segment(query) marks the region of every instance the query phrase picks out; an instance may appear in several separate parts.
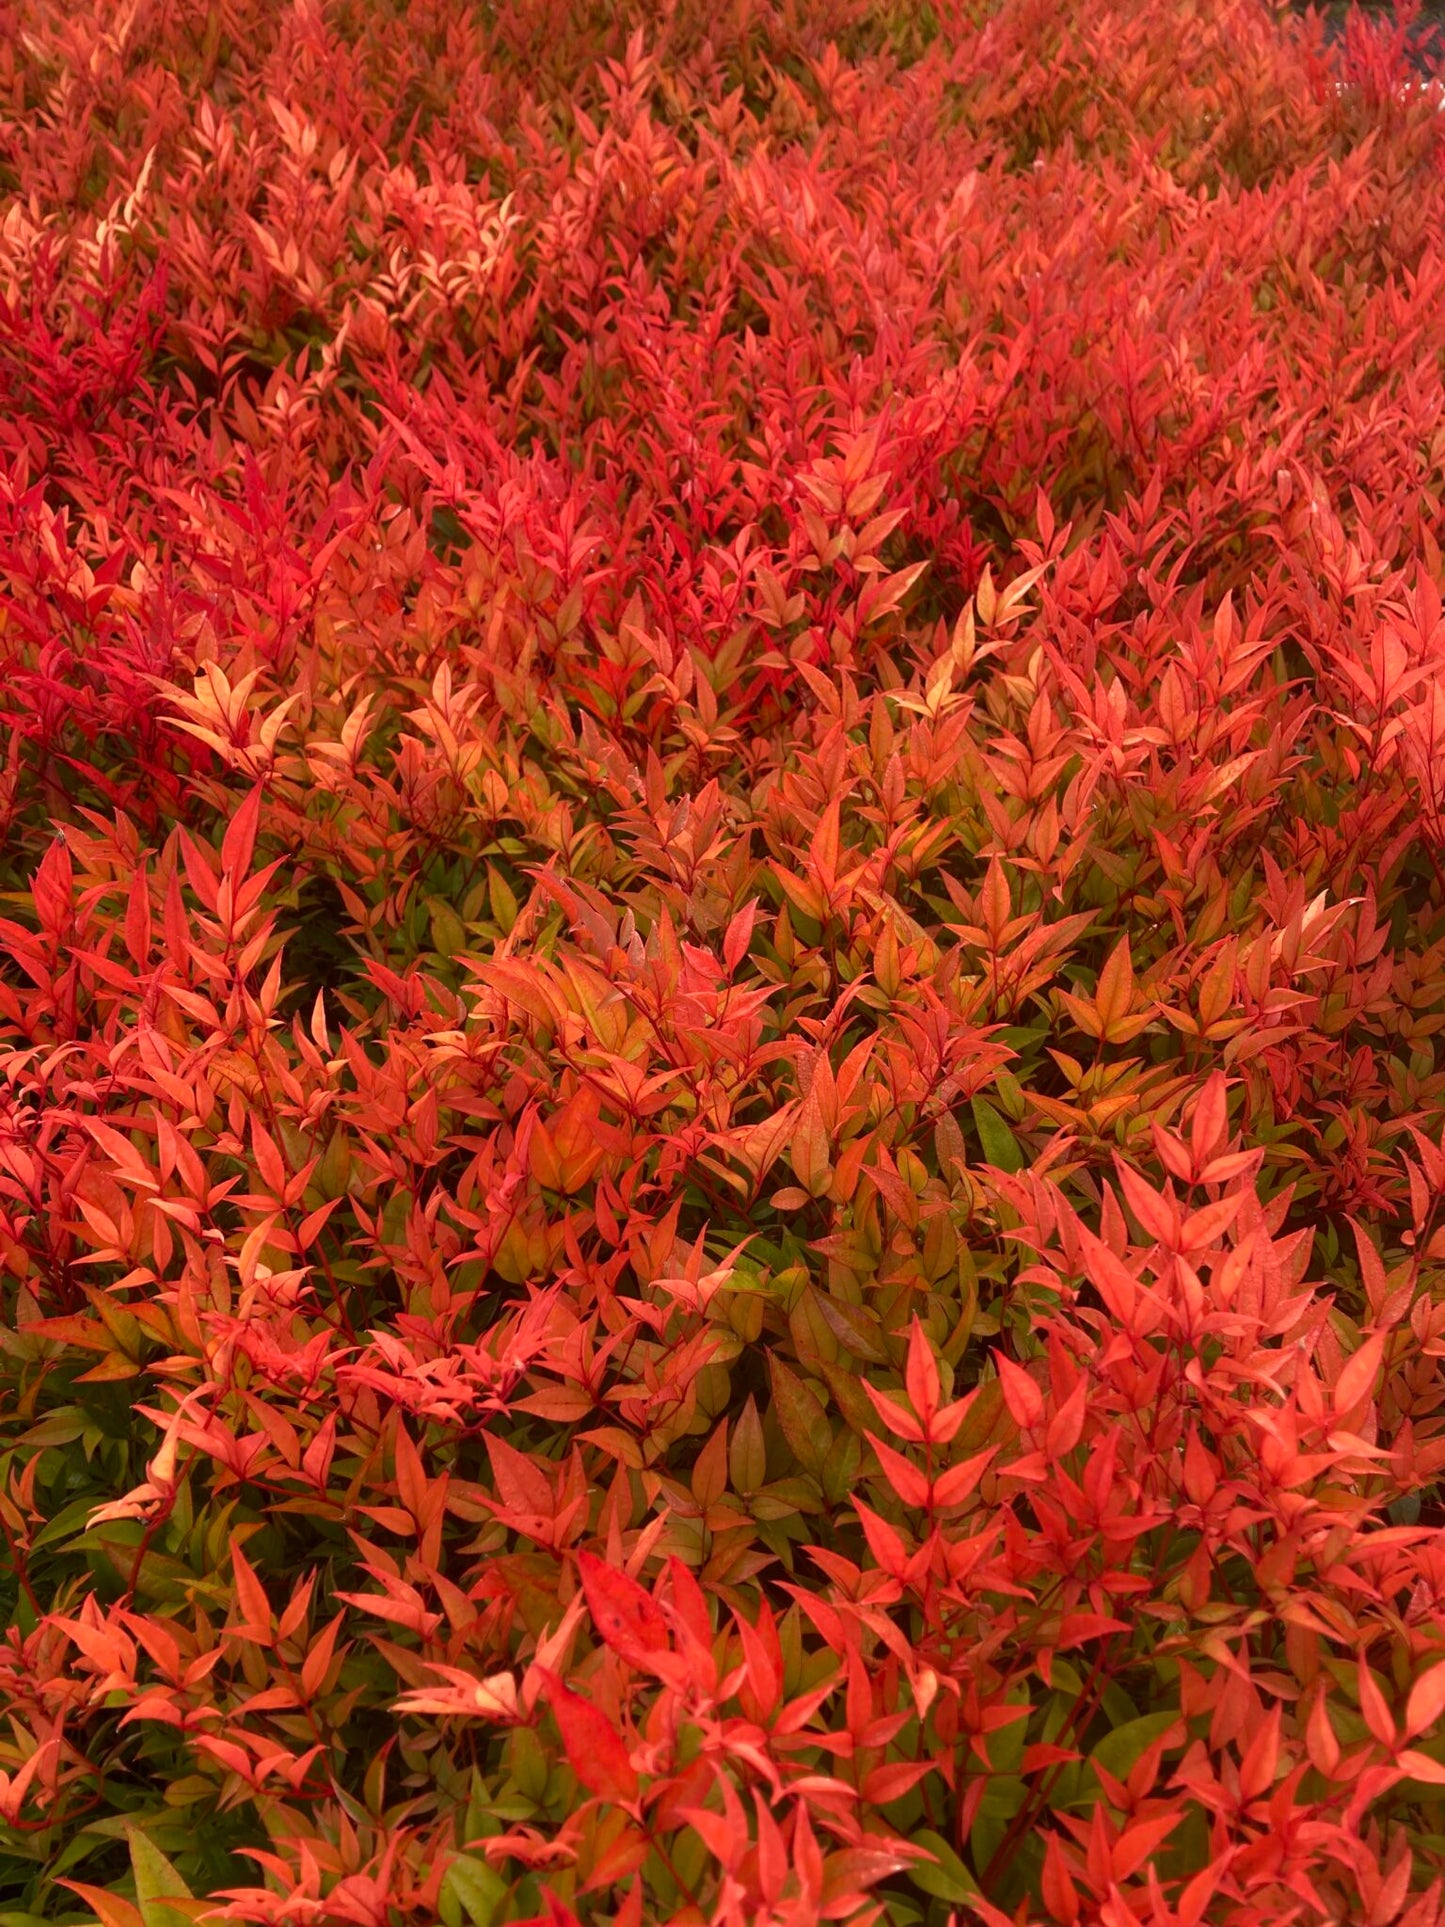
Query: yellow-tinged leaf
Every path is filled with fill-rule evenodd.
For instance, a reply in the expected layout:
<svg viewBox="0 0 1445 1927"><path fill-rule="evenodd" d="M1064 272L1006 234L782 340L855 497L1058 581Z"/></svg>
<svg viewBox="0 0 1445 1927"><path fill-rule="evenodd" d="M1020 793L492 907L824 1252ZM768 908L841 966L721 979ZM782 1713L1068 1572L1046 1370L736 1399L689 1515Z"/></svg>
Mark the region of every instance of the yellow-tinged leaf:
<svg viewBox="0 0 1445 1927"><path fill-rule="evenodd" d="M729 1449L729 1476L733 1490L746 1496L762 1486L766 1478L766 1456L763 1428L754 1397L750 1395L735 1426Z"/></svg>
<svg viewBox="0 0 1445 1927"><path fill-rule="evenodd" d="M1106 1041L1114 1041L1112 1032L1130 1013L1134 995L1134 977L1129 939L1126 933L1114 948L1100 973L1093 1003Z"/></svg>
<svg viewBox="0 0 1445 1927"><path fill-rule="evenodd" d="M194 1900L187 1885L170 1862L141 1829L132 1826L129 1830L130 1855L143 1927L190 1927L205 1903Z"/></svg>
<svg viewBox="0 0 1445 1927"><path fill-rule="evenodd" d="M921 1830L912 1835L912 1844L926 1850L931 1857L928 1861L920 1861L908 1869L909 1878L927 1894L951 1903L965 1902L980 1892L977 1883L957 1853L942 1836L931 1830Z"/></svg>

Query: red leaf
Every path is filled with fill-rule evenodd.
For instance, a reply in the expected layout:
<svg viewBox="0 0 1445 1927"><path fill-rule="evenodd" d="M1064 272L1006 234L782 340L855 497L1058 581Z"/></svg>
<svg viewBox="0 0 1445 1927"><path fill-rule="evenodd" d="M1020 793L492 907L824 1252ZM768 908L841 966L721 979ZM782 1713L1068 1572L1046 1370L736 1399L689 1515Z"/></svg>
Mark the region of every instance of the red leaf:
<svg viewBox="0 0 1445 1927"><path fill-rule="evenodd" d="M924 1432L917 1420L901 1404L896 1398L881 1393L865 1377L862 1381L862 1387L882 1420L895 1433L909 1442L921 1444L925 1442Z"/></svg>
<svg viewBox="0 0 1445 1927"><path fill-rule="evenodd" d="M1106 1307L1125 1330L1132 1330L1139 1293L1138 1282L1120 1259L1108 1246L1082 1225L1078 1233L1086 1274L1099 1293Z"/></svg>
<svg viewBox="0 0 1445 1927"><path fill-rule="evenodd" d="M995 1352L994 1359L999 1378L1003 1386L1004 1399L1009 1411L1022 1430L1031 1431L1037 1428L1043 1416L1044 1402L1041 1390L1030 1375L1002 1352Z"/></svg>
<svg viewBox="0 0 1445 1927"><path fill-rule="evenodd" d="M1111 1854L1112 1872L1115 1880L1122 1881L1134 1873L1155 1850L1187 1817L1183 1811L1158 1815L1137 1821L1127 1828L1114 1845Z"/></svg>
<svg viewBox="0 0 1445 1927"><path fill-rule="evenodd" d="M578 1917L562 1900L549 1890L544 1890L542 1896L546 1912L517 1922L514 1927L581 1927Z"/></svg>
<svg viewBox="0 0 1445 1927"><path fill-rule="evenodd" d="M646 1667L651 1656L669 1650L670 1642L665 1618L655 1600L631 1577L588 1551L578 1553L578 1564L588 1608L597 1631L619 1656L633 1665Z"/></svg>
<svg viewBox="0 0 1445 1927"><path fill-rule="evenodd" d="M901 1577L907 1568L908 1554L903 1541L894 1528L856 1499L854 1505L871 1551L880 1568L892 1577Z"/></svg>
<svg viewBox="0 0 1445 1927"><path fill-rule="evenodd" d="M758 899L753 899L734 915L729 923L724 937L723 950L724 962L730 976L735 974L748 952L758 908Z"/></svg>
<svg viewBox="0 0 1445 1927"><path fill-rule="evenodd" d="M547 1668L537 1667L560 1731L569 1763L580 1782L595 1794L614 1803L626 1805L636 1801L640 1783L623 1740L600 1710L567 1688L559 1678Z"/></svg>
<svg viewBox="0 0 1445 1927"><path fill-rule="evenodd" d="M1326 1708L1324 1696L1321 1692L1316 1697L1308 1718L1305 1731L1306 1750L1312 1764L1326 1780L1332 1779L1341 1757L1341 1750Z"/></svg>
<svg viewBox="0 0 1445 1927"><path fill-rule="evenodd" d="M914 1409L927 1436L940 1401L941 1389L937 1363L929 1340L919 1319L915 1315L910 1330L905 1377L905 1386Z"/></svg>
<svg viewBox="0 0 1445 1927"><path fill-rule="evenodd" d="M944 1509L961 1504L973 1492L999 1450L996 1446L989 1448L947 1469L934 1480L933 1499L936 1507Z"/></svg>
<svg viewBox="0 0 1445 1927"><path fill-rule="evenodd" d="M1333 1399L1335 1412L1342 1415L1350 1411L1372 1391L1384 1352L1385 1333L1377 1332L1367 1338L1344 1364L1334 1387Z"/></svg>
<svg viewBox="0 0 1445 1927"><path fill-rule="evenodd" d="M864 1797L870 1804L885 1805L901 1798L930 1773L936 1769L931 1759L919 1762L903 1761L877 1766L871 1770L864 1781L863 1790Z"/></svg>
<svg viewBox="0 0 1445 1927"><path fill-rule="evenodd" d="M928 1504L930 1490L929 1481L924 1473L869 1430L865 1435L878 1457L884 1477L896 1495L907 1507L922 1508Z"/></svg>
<svg viewBox="0 0 1445 1927"><path fill-rule="evenodd" d="M1053 1918L1069 1927L1077 1920L1080 1910L1079 1896L1063 1855L1062 1846L1057 1835L1050 1833L1047 1838L1041 1888L1044 1900Z"/></svg>
<svg viewBox="0 0 1445 1927"><path fill-rule="evenodd" d="M1362 1657L1358 1662L1357 1673L1360 1710L1371 1733L1385 1746L1393 1747L1396 1740L1394 1721L1387 1704L1370 1668Z"/></svg>
<svg viewBox="0 0 1445 1927"><path fill-rule="evenodd" d="M228 825L223 838L221 856L222 871L237 880L249 872L260 820L263 786L258 782L242 802Z"/></svg>
<svg viewBox="0 0 1445 1927"><path fill-rule="evenodd" d="M1082 1611L1065 1614L1062 1618L1055 1644L1062 1649L1115 1632L1126 1632L1131 1630L1128 1623L1104 1614Z"/></svg>

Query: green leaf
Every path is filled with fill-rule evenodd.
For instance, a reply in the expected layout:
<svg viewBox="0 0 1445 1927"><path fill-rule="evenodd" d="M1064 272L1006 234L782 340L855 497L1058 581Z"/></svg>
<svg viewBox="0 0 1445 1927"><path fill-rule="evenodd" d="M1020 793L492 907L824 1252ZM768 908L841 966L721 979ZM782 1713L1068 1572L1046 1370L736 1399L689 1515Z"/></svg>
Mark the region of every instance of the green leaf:
<svg viewBox="0 0 1445 1927"><path fill-rule="evenodd" d="M803 1513L812 1513L822 1509L821 1485L812 1477L788 1477L771 1483L749 1497L749 1508L758 1521L773 1521Z"/></svg>
<svg viewBox="0 0 1445 1927"><path fill-rule="evenodd" d="M191 1927L192 1912L166 1905L168 1900L193 1898L188 1887L171 1863L139 1828L131 1828L129 1832L130 1857L136 1885L137 1903L146 1927Z"/></svg>
<svg viewBox="0 0 1445 1927"><path fill-rule="evenodd" d="M860 1439L871 1429L876 1429L877 1416L862 1389L861 1373L845 1364L819 1360L818 1370L826 1382L832 1399L846 1423Z"/></svg>
<svg viewBox="0 0 1445 1927"><path fill-rule="evenodd" d="M818 1477L832 1446L833 1436L823 1403L809 1385L774 1355L769 1359L773 1397L773 1409L790 1450L806 1471Z"/></svg>
<svg viewBox="0 0 1445 1927"><path fill-rule="evenodd" d="M841 1503L855 1483L863 1452L858 1437L850 1430L844 1430L835 1438L821 1469L821 1481L825 1497L833 1504Z"/></svg>
<svg viewBox="0 0 1445 1927"><path fill-rule="evenodd" d="M817 1300L823 1318L836 1338L855 1358L874 1363L885 1364L887 1360L876 1315L861 1306L856 1306L842 1299L824 1294Z"/></svg>
<svg viewBox="0 0 1445 1927"><path fill-rule="evenodd" d="M467 942L466 928L453 906L440 897L427 898L430 932L435 950L444 958L452 958L465 950Z"/></svg>
<svg viewBox="0 0 1445 1927"><path fill-rule="evenodd" d="M1018 1772L1023 1756L1029 1725L1028 1718L1019 1718L997 1729L989 1735L987 1745L990 1764L996 1772L1007 1775ZM1006 1704L1028 1708L1028 1693L1026 1687L1016 1686L1007 1695Z"/></svg>
<svg viewBox="0 0 1445 1927"><path fill-rule="evenodd" d="M977 1882L952 1847L938 1833L925 1829L912 1835L912 1843L925 1849L935 1856L936 1863L917 1863L909 1868L909 1878L924 1892L949 1902L962 1902L980 1893Z"/></svg>
<svg viewBox="0 0 1445 1927"><path fill-rule="evenodd" d="M754 1398L750 1396L734 1428L729 1450L729 1477L734 1490L743 1496L752 1493L764 1484L766 1477L766 1453L763 1429Z"/></svg>
<svg viewBox="0 0 1445 1927"><path fill-rule="evenodd" d="M90 1515L102 1501L91 1493L69 1503L50 1519L35 1536L32 1545L36 1550L65 1542L84 1535Z"/></svg>
<svg viewBox="0 0 1445 1927"><path fill-rule="evenodd" d="M1007 1172L1017 1172L1025 1162L1023 1153L1007 1123L997 1110L984 1099L975 1097L971 1102L972 1115L986 1162Z"/></svg>
<svg viewBox="0 0 1445 1927"><path fill-rule="evenodd" d="M442 1884L465 1909L475 1927L489 1927L499 1905L509 1892L508 1884L483 1860L467 1855L461 1855L451 1861Z"/></svg>
<svg viewBox="0 0 1445 1927"><path fill-rule="evenodd" d="M1154 1740L1180 1720L1180 1714L1173 1712L1161 1712L1142 1716L1114 1729L1100 1740L1090 1755L1091 1763L1097 1763L1116 1778L1124 1778Z"/></svg>
<svg viewBox="0 0 1445 1927"><path fill-rule="evenodd" d="M505 934L509 933L516 922L519 908L516 897L502 874L489 864L487 868L488 898L492 917Z"/></svg>
<svg viewBox="0 0 1445 1927"><path fill-rule="evenodd" d="M1082 1677L1073 1665L1063 1658L1057 1656L1051 1661L1051 1677L1053 1690L1066 1696L1076 1698L1084 1689Z"/></svg>
<svg viewBox="0 0 1445 1927"><path fill-rule="evenodd" d="M41 1449L60 1447L72 1443L81 1437L85 1428L84 1417L76 1406L53 1410L26 1431L19 1442L23 1445Z"/></svg>
<svg viewBox="0 0 1445 1927"><path fill-rule="evenodd" d="M1009 1826L1027 1800L1029 1789L1023 1779L1007 1774L998 1774L990 1777L988 1789L979 1805L970 1835L969 1847L975 1864L986 1869L992 1862L1007 1833Z"/></svg>

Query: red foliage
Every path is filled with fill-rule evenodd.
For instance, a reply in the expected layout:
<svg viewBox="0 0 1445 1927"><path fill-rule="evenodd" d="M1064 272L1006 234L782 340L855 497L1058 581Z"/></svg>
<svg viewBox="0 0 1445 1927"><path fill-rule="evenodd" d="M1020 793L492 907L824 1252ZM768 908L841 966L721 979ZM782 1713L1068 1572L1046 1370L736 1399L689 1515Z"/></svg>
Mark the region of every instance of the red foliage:
<svg viewBox="0 0 1445 1927"><path fill-rule="evenodd" d="M1341 44L1252 0L670 2L664 9L550 0L0 2L0 1602L0 1922L799 1927L815 1922L1439 1926L1445 1913L1445 1081L1434 1040L1445 1025L1445 198L1436 97L1409 82L1409 33L1353 18Z"/></svg>

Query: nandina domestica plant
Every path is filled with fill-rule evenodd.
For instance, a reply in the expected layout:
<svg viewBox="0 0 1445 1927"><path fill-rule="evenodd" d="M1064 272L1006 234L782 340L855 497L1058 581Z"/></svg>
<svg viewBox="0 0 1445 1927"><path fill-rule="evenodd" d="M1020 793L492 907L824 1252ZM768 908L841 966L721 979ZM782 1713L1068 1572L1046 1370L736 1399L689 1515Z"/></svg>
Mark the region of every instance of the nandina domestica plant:
<svg viewBox="0 0 1445 1927"><path fill-rule="evenodd" d="M735 1927L1328 1923L1440 1927L1445 1911L1445 643L1445 119L1415 75L1415 17L1351 18L1341 39L1262 0L668 0L0 1L0 1925Z"/></svg>

